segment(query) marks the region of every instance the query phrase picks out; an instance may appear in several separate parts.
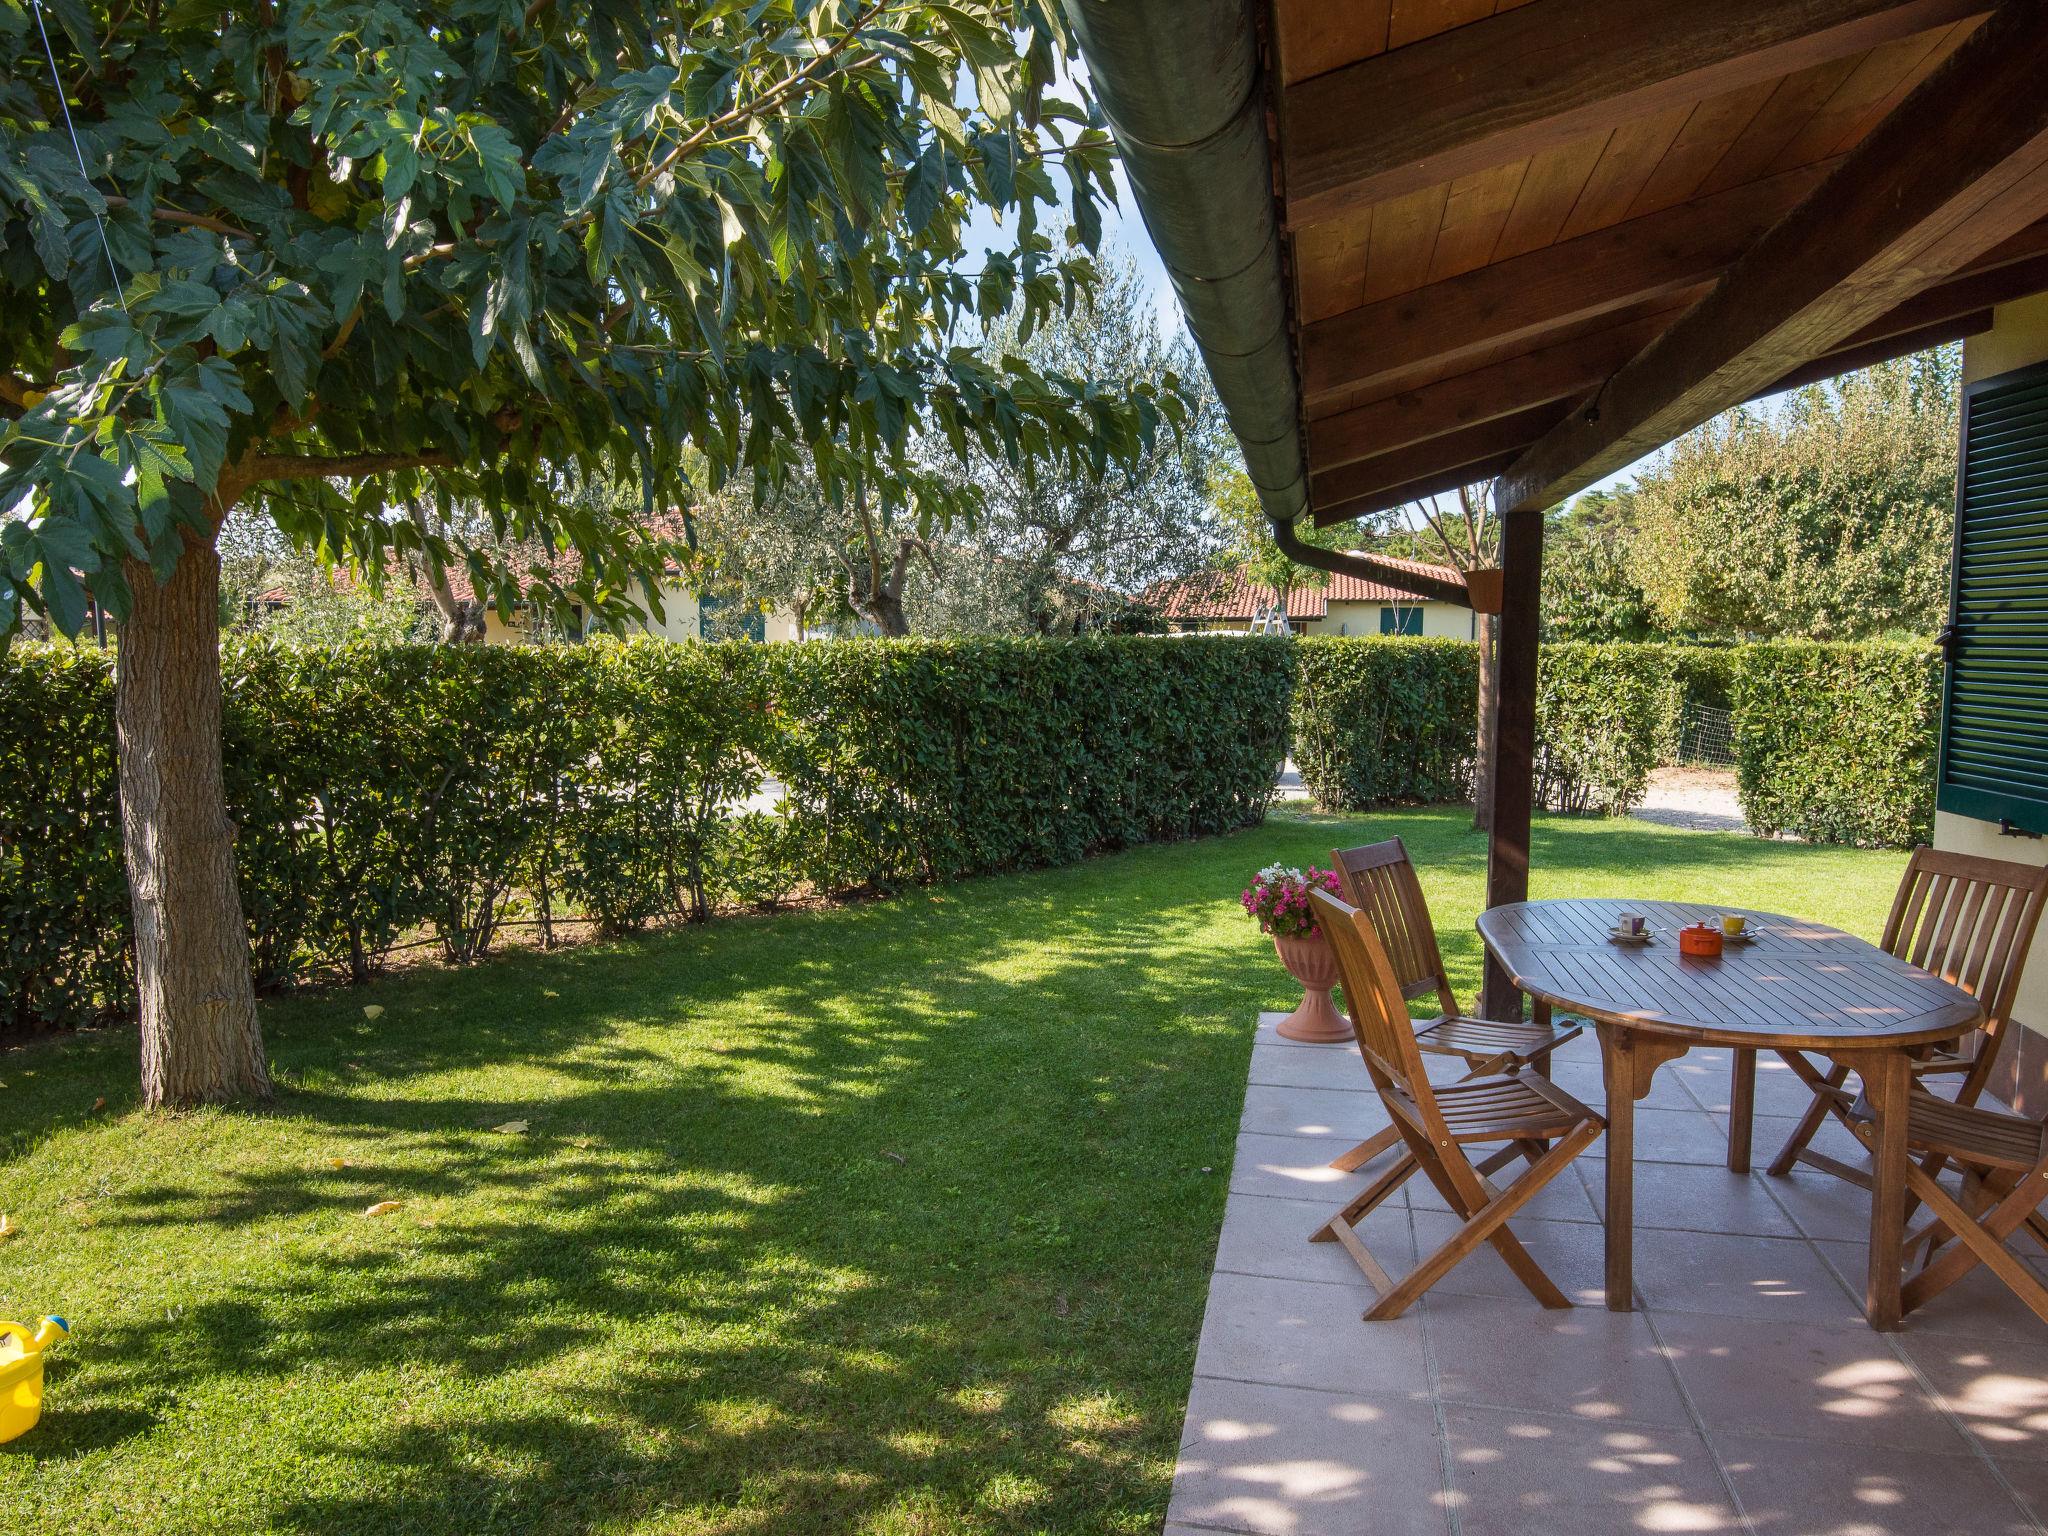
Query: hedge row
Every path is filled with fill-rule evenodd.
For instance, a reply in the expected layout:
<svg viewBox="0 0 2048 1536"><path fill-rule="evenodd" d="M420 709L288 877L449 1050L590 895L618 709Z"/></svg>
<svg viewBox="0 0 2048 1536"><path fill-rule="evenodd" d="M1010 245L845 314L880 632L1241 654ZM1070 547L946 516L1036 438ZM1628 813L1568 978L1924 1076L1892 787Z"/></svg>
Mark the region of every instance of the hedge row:
<svg viewBox="0 0 2048 1536"><path fill-rule="evenodd" d="M1941 683L1941 653L1930 644L1775 642L1744 647L1734 687L1733 715L1740 797L1746 819L1759 834L1790 832L1809 840L1902 848L1929 839L1932 829Z"/></svg>
<svg viewBox="0 0 2048 1536"><path fill-rule="evenodd" d="M1762 834L1788 831L1813 840L1903 847L1930 835L1940 679L1938 654L1925 645L1785 643L1718 648L1669 644L1559 644L1543 647L1539 665L1537 795L1550 810L1623 812L1640 802L1651 767L1674 759L1687 705L1731 708L1744 816ZM1300 641L1302 663L1293 712L1295 755L1305 783L1323 807L1344 810L1461 798L1468 793L1476 740L1477 648L1465 641L1318 637Z"/></svg>
<svg viewBox="0 0 2048 1536"><path fill-rule="evenodd" d="M1476 752L1477 648L1466 640L1311 636L1299 642L1302 659L1293 712L1294 756L1306 786L1325 809L1356 810L1385 804L1438 802L1468 796ZM1539 655L1537 797L1550 810L1624 812L1639 801L1664 743L1675 738L1680 686L1665 652L1678 648L1649 645L1569 643L1545 646Z"/></svg>
<svg viewBox="0 0 2048 1536"><path fill-rule="evenodd" d="M1278 640L1096 638L1068 641L859 642L804 646L679 645L649 640L575 648L235 646L224 659L224 758L255 972L266 987L325 972L365 976L408 934L425 931L453 961L484 954L508 918L551 923L580 915L620 932L667 913L704 917L717 906L930 881L1066 861L1127 844L1225 831L1260 820L1285 740L1294 652ZM107 659L93 650L18 651L0 662L0 980L18 1026L73 1024L132 1003ZM787 786L779 813L739 810L767 777Z"/></svg>

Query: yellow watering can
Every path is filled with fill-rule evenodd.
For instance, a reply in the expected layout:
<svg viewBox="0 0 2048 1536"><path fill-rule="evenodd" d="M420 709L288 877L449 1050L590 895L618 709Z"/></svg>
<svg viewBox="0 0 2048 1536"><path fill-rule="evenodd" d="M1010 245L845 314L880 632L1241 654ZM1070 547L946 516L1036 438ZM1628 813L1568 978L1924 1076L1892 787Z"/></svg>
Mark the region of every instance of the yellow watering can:
<svg viewBox="0 0 2048 1536"><path fill-rule="evenodd" d="M61 1316L45 1316L34 1333L21 1324L0 1320L0 1444L11 1440L30 1430L39 1420L43 1390L44 1363L43 1352L68 1334L68 1325Z"/></svg>

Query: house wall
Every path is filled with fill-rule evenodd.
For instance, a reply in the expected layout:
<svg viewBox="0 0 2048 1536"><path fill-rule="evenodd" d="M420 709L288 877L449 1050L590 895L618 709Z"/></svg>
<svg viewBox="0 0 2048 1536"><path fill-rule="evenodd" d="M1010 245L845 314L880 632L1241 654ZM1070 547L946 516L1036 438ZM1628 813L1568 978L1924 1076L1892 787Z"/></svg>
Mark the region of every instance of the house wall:
<svg viewBox="0 0 2048 1536"><path fill-rule="evenodd" d="M2048 1113L2048 923L2034 942L2015 1006L2014 1019L2025 1026L2005 1050L1991 1084L1992 1092L2030 1114ZM1966 383L1993 376L2048 359L2048 293L1998 308L1992 330L1964 341L1963 375ZM1996 824L1937 810L1933 842L1937 848L2036 865L2048 863L2048 842L2001 835Z"/></svg>
<svg viewBox="0 0 2048 1536"><path fill-rule="evenodd" d="M1381 633L1381 613L1386 604L1358 602L1333 601L1328 604L1326 617L1311 633L1377 636ZM1420 606L1423 615L1422 636L1430 638L1474 639L1476 635L1476 621L1472 611L1454 604L1434 601L1398 605L1403 607Z"/></svg>

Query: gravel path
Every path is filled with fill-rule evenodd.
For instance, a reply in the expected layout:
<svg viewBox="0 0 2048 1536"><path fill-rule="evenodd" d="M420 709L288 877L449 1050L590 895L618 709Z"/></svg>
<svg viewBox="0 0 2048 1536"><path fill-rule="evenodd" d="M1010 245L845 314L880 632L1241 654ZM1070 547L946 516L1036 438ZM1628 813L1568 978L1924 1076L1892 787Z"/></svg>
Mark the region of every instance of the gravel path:
<svg viewBox="0 0 2048 1536"><path fill-rule="evenodd" d="M1736 789L1736 776L1733 770L1690 767L1653 769L1645 798L1632 814L1635 818L1658 824L1696 830L1747 831Z"/></svg>

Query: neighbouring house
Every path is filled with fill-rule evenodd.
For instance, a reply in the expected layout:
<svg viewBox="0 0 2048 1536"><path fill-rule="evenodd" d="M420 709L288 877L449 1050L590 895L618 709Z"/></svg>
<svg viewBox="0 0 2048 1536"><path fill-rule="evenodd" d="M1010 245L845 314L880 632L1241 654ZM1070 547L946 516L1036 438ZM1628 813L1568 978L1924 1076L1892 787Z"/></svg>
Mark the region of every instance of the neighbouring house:
<svg viewBox="0 0 2048 1536"><path fill-rule="evenodd" d="M1300 635L1397 635L1475 639L1478 627L1474 610L1454 603L1420 597L1386 584L1351 574L1334 574L1322 588L1297 589L1287 594L1286 611L1289 632ZM1143 597L1177 633L1241 631L1274 612L1278 604L1274 589L1248 580L1240 570L1201 573L1153 585ZM1421 562L1388 560L1419 575L1455 582L1464 579L1454 570Z"/></svg>

